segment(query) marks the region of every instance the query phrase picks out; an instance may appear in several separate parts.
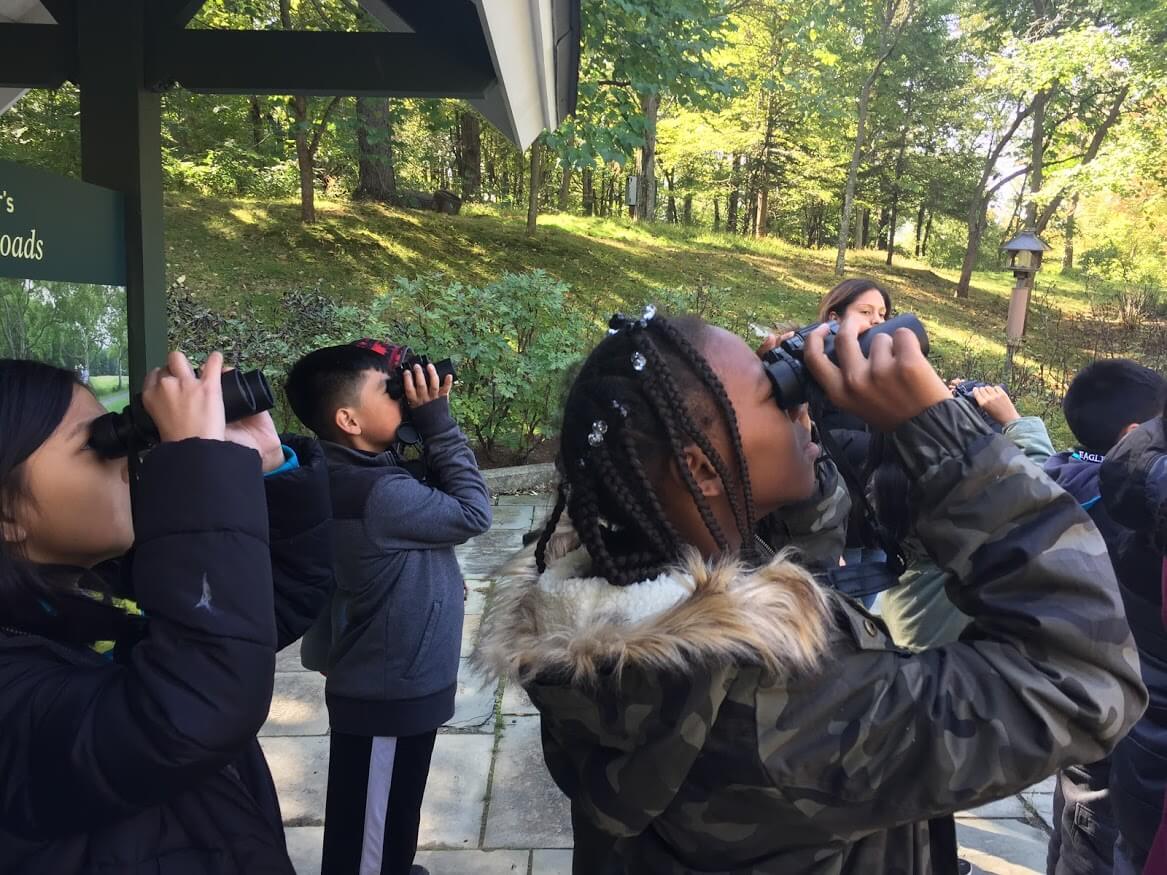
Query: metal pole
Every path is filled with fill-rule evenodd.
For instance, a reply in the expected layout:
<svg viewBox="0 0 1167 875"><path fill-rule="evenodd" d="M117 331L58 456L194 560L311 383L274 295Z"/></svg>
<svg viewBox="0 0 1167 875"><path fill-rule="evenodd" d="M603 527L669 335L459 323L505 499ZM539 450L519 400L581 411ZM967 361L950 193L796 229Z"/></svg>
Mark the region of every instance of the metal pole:
<svg viewBox="0 0 1167 875"><path fill-rule="evenodd" d="M127 276L126 289L130 385L138 390L148 369L163 364L167 349L167 327L161 155L161 94L147 89L147 45L146 0L77 0L77 16L82 174L84 180L125 193Z"/></svg>

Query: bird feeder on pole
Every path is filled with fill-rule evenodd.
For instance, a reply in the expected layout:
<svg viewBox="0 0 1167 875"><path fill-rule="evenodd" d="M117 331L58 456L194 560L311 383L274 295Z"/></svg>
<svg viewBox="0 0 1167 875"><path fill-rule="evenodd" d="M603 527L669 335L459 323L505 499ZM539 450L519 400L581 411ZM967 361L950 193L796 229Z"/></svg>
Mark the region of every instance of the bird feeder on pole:
<svg viewBox="0 0 1167 875"><path fill-rule="evenodd" d="M1006 341L1005 380L1007 385L1011 383L1014 357L1025 334L1029 303L1036 273L1040 270L1043 254L1051 249L1032 229L1024 229L1000 248L1008 254L1009 260L1008 269L1012 271L1016 281L1011 293L1006 326Z"/></svg>

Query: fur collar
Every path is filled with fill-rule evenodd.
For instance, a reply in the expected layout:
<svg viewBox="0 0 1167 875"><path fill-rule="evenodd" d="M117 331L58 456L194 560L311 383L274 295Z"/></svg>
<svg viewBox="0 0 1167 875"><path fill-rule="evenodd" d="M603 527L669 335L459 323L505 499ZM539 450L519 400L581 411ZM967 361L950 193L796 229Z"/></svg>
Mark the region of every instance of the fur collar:
<svg viewBox="0 0 1167 875"><path fill-rule="evenodd" d="M575 538L561 528L547 548L548 569L539 575L532 548L519 555L495 585L473 657L476 667L490 678L505 677L525 683L540 675L571 684L592 683L601 671L619 673L629 666L652 672L684 671L693 666L715 664L761 665L772 677L815 669L828 647L832 624L831 593L820 587L809 573L782 554L760 569L749 569L736 562L705 563L697 554L657 578L627 587L614 587L602 578L588 576L591 559Z"/></svg>

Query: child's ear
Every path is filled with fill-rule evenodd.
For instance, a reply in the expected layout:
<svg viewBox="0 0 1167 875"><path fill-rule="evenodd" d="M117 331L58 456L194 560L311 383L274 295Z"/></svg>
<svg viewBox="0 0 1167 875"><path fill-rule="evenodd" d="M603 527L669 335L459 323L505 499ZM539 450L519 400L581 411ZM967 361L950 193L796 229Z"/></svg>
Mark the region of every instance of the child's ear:
<svg viewBox="0 0 1167 875"><path fill-rule="evenodd" d="M723 494L724 486L712 463L701 449L694 445L689 445L683 450L685 463L701 494L706 497L713 497Z"/></svg>
<svg viewBox="0 0 1167 875"><path fill-rule="evenodd" d="M342 434L357 435L362 434L362 428L356 417L355 411L347 407L340 407L335 414L334 421L337 428Z"/></svg>
<svg viewBox="0 0 1167 875"><path fill-rule="evenodd" d="M1129 434L1140 426L1140 423L1130 423L1119 432L1117 437L1116 444Z"/></svg>

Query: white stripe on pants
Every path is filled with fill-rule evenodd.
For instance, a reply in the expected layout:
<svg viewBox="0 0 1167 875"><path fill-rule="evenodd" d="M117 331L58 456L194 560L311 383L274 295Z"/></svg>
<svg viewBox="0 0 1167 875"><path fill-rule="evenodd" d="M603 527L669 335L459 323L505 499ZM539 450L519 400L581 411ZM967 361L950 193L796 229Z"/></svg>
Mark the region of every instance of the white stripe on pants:
<svg viewBox="0 0 1167 875"><path fill-rule="evenodd" d="M396 737L373 737L371 748L367 787L362 849L359 875L381 875L386 822L397 743Z"/></svg>

